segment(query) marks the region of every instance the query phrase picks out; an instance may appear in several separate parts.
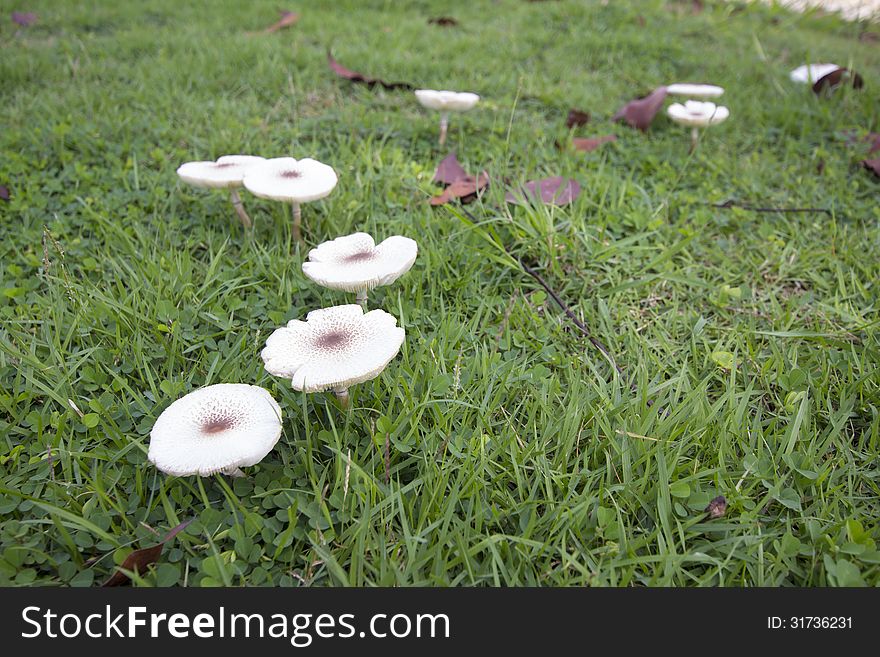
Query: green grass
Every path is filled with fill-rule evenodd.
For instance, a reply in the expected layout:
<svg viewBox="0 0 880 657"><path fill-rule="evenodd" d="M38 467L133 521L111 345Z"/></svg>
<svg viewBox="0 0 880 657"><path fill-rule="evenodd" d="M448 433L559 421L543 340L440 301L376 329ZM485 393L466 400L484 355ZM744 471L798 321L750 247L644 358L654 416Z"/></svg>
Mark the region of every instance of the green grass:
<svg viewBox="0 0 880 657"><path fill-rule="evenodd" d="M101 583L127 554L186 519L196 518L139 585L877 585L880 581L880 389L878 181L858 166L866 148L848 143L846 131L878 130L880 53L875 42L858 39L867 26L769 8L715 2L693 15L689 3L498 2L295 2L301 22L278 35L248 36L276 20L276 2L71 3L0 1L1 181L12 191L0 214L0 584L89 585ZM358 230L417 238L420 255L410 274L373 295L372 304L394 314L408 334L401 353L378 380L355 387L349 415L326 394L302 395L263 371L259 353L271 330L316 308L352 300L311 284L299 271L304 253L290 243L289 208L243 195L257 226L251 238L240 228L226 198L178 183L175 171L180 162L237 153L318 158L336 168L341 181L331 197L303 209L308 245ZM286 412L280 445L245 478L170 478L146 461L150 427L170 402L196 387L219 382L250 382L269 388ZM385 79L478 92L485 98L475 111L453 119L448 145L471 172L486 168L495 181L486 195L466 209L429 207L432 171L448 150L436 146L437 122L408 93L372 90L335 77L324 63L330 45L343 65ZM606 121L620 105L662 83L692 80L723 84L732 119L706 133L694 157L688 157L688 132L659 115L648 135ZM504 183L560 174L578 178L585 191L570 208L532 210L503 204ZM865 76L866 88L818 98L787 80L788 70L807 60L849 63ZM616 372L504 249L532 264L611 351L624 373ZM588 154L557 150L569 107L589 110L595 118L579 135L618 134L620 140ZM730 199L761 206L827 207L831 215L763 213L709 207ZM708 520L702 510L718 494L730 501L726 517ZM13 9L38 12L39 24L21 29L6 18ZM426 24L435 15L454 15L462 25L452 29ZM385 437L390 435L390 482L385 484Z"/></svg>

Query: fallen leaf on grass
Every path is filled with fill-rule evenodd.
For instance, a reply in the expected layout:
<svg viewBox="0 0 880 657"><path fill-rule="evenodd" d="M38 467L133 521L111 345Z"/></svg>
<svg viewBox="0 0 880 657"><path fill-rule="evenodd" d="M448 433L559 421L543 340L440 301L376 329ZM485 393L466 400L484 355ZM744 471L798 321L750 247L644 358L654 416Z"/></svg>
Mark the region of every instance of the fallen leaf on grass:
<svg viewBox="0 0 880 657"><path fill-rule="evenodd" d="M657 113L660 109L667 95L667 88L664 86L656 89L646 96L629 102L616 113L612 118L613 121L625 120L631 126L643 131L647 130Z"/></svg>
<svg viewBox="0 0 880 657"><path fill-rule="evenodd" d="M862 161L861 164L868 170L873 172L876 176L880 177L880 158L876 159L867 159Z"/></svg>
<svg viewBox="0 0 880 657"><path fill-rule="evenodd" d="M378 78L372 78L356 72L343 66L333 58L332 54L329 50L327 54L327 59L329 67L338 75L353 82L362 83L371 87L378 84L389 90L400 89L411 90L415 89L414 85L403 82L387 82Z"/></svg>
<svg viewBox="0 0 880 657"><path fill-rule="evenodd" d="M672 13L698 15L704 10L704 4L703 0L676 0L666 4L667 9Z"/></svg>
<svg viewBox="0 0 880 657"><path fill-rule="evenodd" d="M527 182L518 189L509 191L504 198L508 203L522 204L535 199L549 205L563 206L571 203L580 195L581 187L577 181L563 177L559 176Z"/></svg>
<svg viewBox="0 0 880 657"><path fill-rule="evenodd" d="M603 144L616 141L617 139L616 135L612 134L590 138L574 138L572 142L575 149L580 151L589 152L597 149Z"/></svg>
<svg viewBox="0 0 880 657"><path fill-rule="evenodd" d="M29 26L33 24L37 21L37 14L32 12L12 12L11 17L13 22L21 26Z"/></svg>
<svg viewBox="0 0 880 657"><path fill-rule="evenodd" d="M117 571L106 580L102 586L107 587L124 585L130 581L129 576L125 574L123 570L139 573L146 572L149 566L158 561L164 545L190 524L193 520L188 520L175 527L156 545L131 552L125 559Z"/></svg>
<svg viewBox="0 0 880 657"><path fill-rule="evenodd" d="M446 16L442 16L427 19L429 24L434 24L439 26L450 27L457 26L459 23L455 18Z"/></svg>
<svg viewBox="0 0 880 657"><path fill-rule="evenodd" d="M841 67L831 72L820 78L813 84L812 89L816 94L820 94L826 90L832 90L836 88L846 81L849 81L854 89L861 89L864 85L863 78L857 73L846 68Z"/></svg>
<svg viewBox="0 0 880 657"><path fill-rule="evenodd" d="M575 109L570 109L566 121L566 127L571 128L586 125L590 120L590 113Z"/></svg>
<svg viewBox="0 0 880 657"><path fill-rule="evenodd" d="M446 185L452 184L461 179L469 177L458 161L454 151L444 158L438 166L432 181Z"/></svg>
<svg viewBox="0 0 880 657"><path fill-rule="evenodd" d="M430 204L434 206L445 204L453 200L458 199L463 203L467 203L475 199L479 193L487 187L489 183L489 177L487 172L483 171L475 178L472 176L466 176L457 180L449 185L441 194L430 199Z"/></svg>
<svg viewBox="0 0 880 657"><path fill-rule="evenodd" d="M278 21L262 31L263 34L267 34L276 32L293 25L299 20L300 16L298 13L282 10L280 11L281 17Z"/></svg>
<svg viewBox="0 0 880 657"><path fill-rule="evenodd" d="M717 519L722 517L726 514L728 503L724 496L717 496L709 502L708 506L703 511L708 514L710 519Z"/></svg>
<svg viewBox="0 0 880 657"><path fill-rule="evenodd" d="M9 201L10 197L10 192L8 188L4 185L0 185L0 200Z"/></svg>

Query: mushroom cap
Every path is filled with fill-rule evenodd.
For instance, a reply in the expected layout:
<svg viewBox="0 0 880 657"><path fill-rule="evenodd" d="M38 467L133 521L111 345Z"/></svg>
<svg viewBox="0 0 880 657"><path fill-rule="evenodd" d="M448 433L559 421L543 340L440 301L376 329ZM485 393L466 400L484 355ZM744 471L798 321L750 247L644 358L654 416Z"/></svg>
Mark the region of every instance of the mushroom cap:
<svg viewBox="0 0 880 657"><path fill-rule="evenodd" d="M674 103L668 107L667 112L670 118L675 122L684 125L696 127L705 127L723 122L729 117L729 109L723 106L717 106L713 103L688 100L684 104Z"/></svg>
<svg viewBox="0 0 880 657"><path fill-rule="evenodd" d="M392 283L409 270L415 262L418 250L417 243L412 239L401 236L392 236L377 245L369 234L360 232L322 243L308 253L309 260L302 265L303 274L323 287L351 292L361 292Z"/></svg>
<svg viewBox="0 0 880 657"><path fill-rule="evenodd" d="M162 412L151 430L148 458L161 471L178 476L195 475L206 476L219 472L229 473L240 467L253 465L262 460L280 439L282 411L269 392L258 386L243 384L216 384L198 389L178 399Z"/></svg>
<svg viewBox="0 0 880 657"><path fill-rule="evenodd" d="M724 92L723 88L719 86L703 84L683 83L674 83L666 87L668 94L686 96L694 98L708 98L721 96Z"/></svg>
<svg viewBox="0 0 880 657"><path fill-rule="evenodd" d="M794 82L809 84L813 84L830 73L842 67L831 63L819 63L799 66L790 73L790 79Z"/></svg>
<svg viewBox="0 0 880 657"><path fill-rule="evenodd" d="M474 107L480 99L480 96L474 93L466 92L457 92L445 90L424 90L416 90L415 94L420 104L429 109L437 110L446 112L451 111L467 111Z"/></svg>
<svg viewBox="0 0 880 657"><path fill-rule="evenodd" d="M240 187L246 170L257 163L264 162L265 158L257 156L241 155L228 155L218 158L215 162L205 161L197 161L184 163L177 169L177 173L182 180L193 186L211 188L231 188Z"/></svg>
<svg viewBox="0 0 880 657"><path fill-rule="evenodd" d="M328 196L337 184L338 178L332 167L310 158L298 160L290 157L282 157L267 160L248 169L243 180L244 187L257 197L293 203L299 203L317 200Z"/></svg>
<svg viewBox="0 0 880 657"><path fill-rule="evenodd" d="M269 337L261 354L266 370L273 375L290 378L294 389L306 392L316 392L331 389L345 391L349 386L375 378L397 354L405 338L404 329L396 326L397 319L385 311L376 309L365 314L359 304L349 304L314 310L307 314L306 321L292 320L284 327L276 329Z"/></svg>

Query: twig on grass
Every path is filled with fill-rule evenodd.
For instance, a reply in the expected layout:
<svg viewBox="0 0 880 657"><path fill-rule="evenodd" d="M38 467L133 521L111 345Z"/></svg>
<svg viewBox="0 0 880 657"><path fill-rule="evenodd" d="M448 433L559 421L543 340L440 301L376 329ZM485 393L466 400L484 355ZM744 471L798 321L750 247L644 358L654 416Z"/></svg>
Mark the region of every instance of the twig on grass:
<svg viewBox="0 0 880 657"><path fill-rule="evenodd" d="M761 213L823 213L833 217L832 211L825 208L817 208L809 207L805 208L789 207L758 207L746 204L741 204L732 200L728 200L722 203L708 203L707 206L723 209L737 208L749 211Z"/></svg>
<svg viewBox="0 0 880 657"><path fill-rule="evenodd" d="M538 272L529 266L519 257L512 254L522 267L524 271L534 278L563 310L596 349L600 351L609 361L619 374L623 374L623 370L616 362L605 346L596 338L592 334L587 327L577 316L571 309L538 273Z"/></svg>
<svg viewBox="0 0 880 657"><path fill-rule="evenodd" d="M534 278L547 292L562 309L597 350L601 352L619 374L624 374L623 369L619 367L607 348L596 338L592 334L587 327L561 298L537 272L526 264L520 257L512 253L506 245L498 244L505 250L509 256L518 262L525 272ZM461 211L475 224L479 223L477 219L470 211L461 206Z"/></svg>

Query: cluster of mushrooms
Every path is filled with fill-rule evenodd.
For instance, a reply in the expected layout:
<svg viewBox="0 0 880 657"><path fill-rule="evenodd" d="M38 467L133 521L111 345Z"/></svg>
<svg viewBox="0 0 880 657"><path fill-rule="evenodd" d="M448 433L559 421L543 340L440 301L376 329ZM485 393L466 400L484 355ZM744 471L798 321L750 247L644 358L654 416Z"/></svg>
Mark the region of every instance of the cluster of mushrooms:
<svg viewBox="0 0 880 657"><path fill-rule="evenodd" d="M252 227L252 221L244 208L238 190L243 187L256 197L290 203L292 207L293 221L293 236L298 242L302 242L301 227L301 204L321 199L329 195L336 186L338 178L332 167L309 158L299 160L289 157L267 159L258 156L242 155L225 155L214 161L198 161L185 163L177 169L178 176L184 181L196 187L229 189L232 203L243 226L247 228Z"/></svg>
<svg viewBox="0 0 880 657"><path fill-rule="evenodd" d="M322 243L310 251L302 267L303 275L322 287L354 294L356 302L309 311L304 321L295 319L271 333L260 355L269 374L290 379L293 389L306 393L333 390L342 409L349 409L349 387L376 378L398 353L406 336L395 317L381 309L367 310L367 294L377 287L391 284L413 267L418 251L415 240L393 235L377 245L370 235L359 232ZM239 383L221 383L200 388L173 402L158 418L151 432L148 459L164 472L178 476L224 474L242 476L241 468L257 464L274 448L282 433L282 408L263 387ZM301 204L327 197L339 180L333 168L314 159L268 158L245 155L226 155L215 161L186 162L176 170L182 180L196 187L229 189L232 205L245 228L253 226L239 195L240 187L261 198L291 203L294 238L302 244ZM725 89L714 85L678 83L665 86L666 94L689 98L683 103L671 103L666 112L672 121L691 128L691 153L697 146L700 130L727 120L730 110L706 99L721 97ZM415 92L416 98L426 108L440 112L440 145L446 142L450 113L468 111L481 99L477 94L422 89ZM841 68L833 64L815 64L798 67L790 75L793 82L812 83Z"/></svg>
<svg viewBox="0 0 880 657"><path fill-rule="evenodd" d="M308 279L326 288L355 294L356 303L333 306L310 311L304 321L295 319L271 333L261 354L267 373L289 379L294 390L308 393L333 390L343 410L349 408L349 387L376 378L398 353L406 336L395 317L381 309L367 310L367 294L376 287L389 285L412 268L418 253L417 242L404 236L391 236L377 245L371 235L359 232L322 243L310 251L301 269ZM159 417L151 430L148 459L162 471L175 476L224 474L242 477L242 468L256 464L264 458L279 441L282 431L282 409L269 392L260 386L237 383L221 383L200 388L173 402ZM232 202L244 224L251 225L237 191L242 186L258 196L293 203L296 229L299 204L327 196L337 182L333 169L315 160L286 158L267 159L251 156L223 156L215 162L190 162L177 169L181 178L193 185L231 189Z"/></svg>

